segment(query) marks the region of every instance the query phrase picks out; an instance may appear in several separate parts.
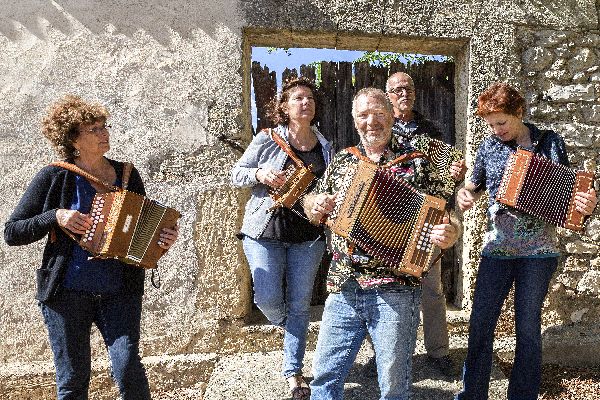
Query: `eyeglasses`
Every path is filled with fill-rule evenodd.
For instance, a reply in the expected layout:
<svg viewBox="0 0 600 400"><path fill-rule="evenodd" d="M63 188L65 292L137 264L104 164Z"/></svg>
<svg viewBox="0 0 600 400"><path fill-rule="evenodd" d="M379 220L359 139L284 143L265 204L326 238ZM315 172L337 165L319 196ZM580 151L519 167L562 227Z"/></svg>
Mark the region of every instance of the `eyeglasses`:
<svg viewBox="0 0 600 400"><path fill-rule="evenodd" d="M386 92L391 93L398 95L404 92L407 94L413 93L416 90L412 87L406 87L400 86L402 87L398 87L390 89Z"/></svg>
<svg viewBox="0 0 600 400"><path fill-rule="evenodd" d="M90 129L80 130L80 132L91 133L97 135L104 133L106 131L111 128L111 125L106 124L101 126L95 127Z"/></svg>

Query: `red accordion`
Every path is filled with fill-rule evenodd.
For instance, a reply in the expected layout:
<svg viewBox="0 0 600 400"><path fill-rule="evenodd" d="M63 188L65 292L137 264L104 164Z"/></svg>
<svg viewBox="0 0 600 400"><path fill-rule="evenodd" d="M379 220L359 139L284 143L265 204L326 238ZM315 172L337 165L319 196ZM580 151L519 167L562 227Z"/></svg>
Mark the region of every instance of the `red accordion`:
<svg viewBox="0 0 600 400"><path fill-rule="evenodd" d="M576 192L587 192L592 186L593 174L585 171L574 171L563 165L555 163L547 158L522 149L519 149L509 157L496 198L500 203L511 206L554 225L577 231L582 230L585 216L576 210L574 198Z"/></svg>

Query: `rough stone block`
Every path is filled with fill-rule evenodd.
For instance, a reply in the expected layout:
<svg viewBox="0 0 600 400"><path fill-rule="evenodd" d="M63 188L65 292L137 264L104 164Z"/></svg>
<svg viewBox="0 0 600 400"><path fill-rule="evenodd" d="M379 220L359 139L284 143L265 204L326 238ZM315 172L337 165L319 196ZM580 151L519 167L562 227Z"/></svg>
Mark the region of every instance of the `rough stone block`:
<svg viewBox="0 0 600 400"><path fill-rule="evenodd" d="M587 68L597 65L598 61L598 57L595 52L595 51L589 48L581 48L575 52L573 56L569 61L569 67L572 72L581 71Z"/></svg>
<svg viewBox="0 0 600 400"><path fill-rule="evenodd" d="M586 271L583 276L579 282L578 281L577 288L578 292L583 293L594 296L600 295L600 271L594 270Z"/></svg>
<svg viewBox="0 0 600 400"><path fill-rule="evenodd" d="M554 57L551 51L546 48L540 46L537 46L527 49L524 53L522 58L523 62L525 71L541 71L545 69L551 65Z"/></svg>
<svg viewBox="0 0 600 400"><path fill-rule="evenodd" d="M557 85L544 92L545 97L548 101L559 102L586 101L594 101L596 97L595 94L594 85L590 84L577 84L573 85L564 85L566 86Z"/></svg>

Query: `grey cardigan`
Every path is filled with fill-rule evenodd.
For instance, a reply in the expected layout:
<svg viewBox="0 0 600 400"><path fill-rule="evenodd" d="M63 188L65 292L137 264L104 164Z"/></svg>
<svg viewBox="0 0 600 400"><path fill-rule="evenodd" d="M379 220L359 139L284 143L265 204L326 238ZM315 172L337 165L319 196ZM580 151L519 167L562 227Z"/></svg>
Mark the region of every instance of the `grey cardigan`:
<svg viewBox="0 0 600 400"><path fill-rule="evenodd" d="M282 170L289 156L273 141L267 133L261 131L254 138L242 156L233 167L231 173L231 183L237 187L252 187L252 195L246 205L241 233L255 239L260 237L264 231L273 213L267 210L275 203L268 194L268 186L256 181L256 171L261 168L271 168L277 171ZM333 155L333 150L331 145L313 125L311 128L322 146L325 164L328 165ZM274 130L289 144L287 126L280 125Z"/></svg>

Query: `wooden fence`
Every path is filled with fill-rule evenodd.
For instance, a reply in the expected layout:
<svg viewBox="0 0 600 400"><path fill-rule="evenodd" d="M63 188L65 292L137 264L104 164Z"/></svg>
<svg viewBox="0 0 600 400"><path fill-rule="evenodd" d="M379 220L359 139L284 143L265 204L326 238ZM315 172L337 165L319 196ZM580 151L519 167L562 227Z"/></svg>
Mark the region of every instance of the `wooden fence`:
<svg viewBox="0 0 600 400"><path fill-rule="evenodd" d="M355 93L362 88L372 86L385 90L385 84L389 75L396 72L406 72L412 77L416 88L415 110L434 122L448 143L455 144L454 95L454 62L427 61L426 63L406 65L399 63L392 63L389 68L370 65L366 62L359 63L341 62L320 62L321 80L317 95L319 101L315 118L318 129L333 145L336 151L359 143L359 138L354 126L351 114L352 100ZM276 74L257 62L253 62L251 71L257 112L257 131L273 126L266 116L267 104L273 99L277 92ZM442 260L442 279L447 299L453 302L457 293L458 266L453 249L448 250ZM326 255L320 267L314 286L312 304L323 304L327 295L325 281L330 258ZM315 66L301 65L299 74L314 80L316 76ZM299 75L296 69L286 69L281 76L283 81Z"/></svg>
<svg viewBox="0 0 600 400"><path fill-rule="evenodd" d="M415 109L434 122L450 144L454 142L454 62L445 62L429 61L421 64L406 65L394 62L389 68L370 65L366 62L352 64L348 62L321 62L321 82L318 95L319 103L317 109L316 124L322 134L333 144L336 151L358 143L359 139L353 124L351 113L352 99L355 93L362 88L372 86L385 90L385 83L389 75L399 71L406 72L413 78L416 88L416 98ZM252 62L252 77L257 113L257 130L273 126L266 116L266 105L276 95L277 87L276 74L257 62ZM313 79L316 75L315 67L303 65L300 68L300 75ZM283 73L283 81L299 75L296 69L286 69Z"/></svg>

